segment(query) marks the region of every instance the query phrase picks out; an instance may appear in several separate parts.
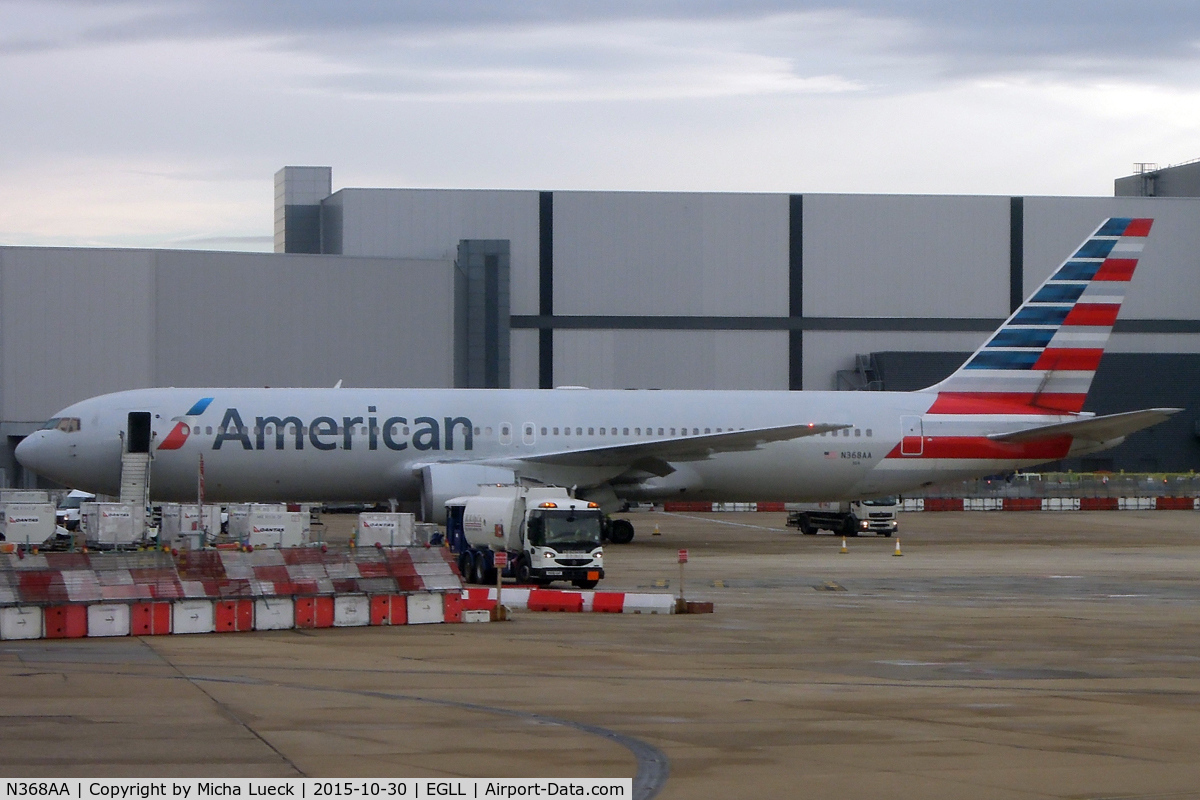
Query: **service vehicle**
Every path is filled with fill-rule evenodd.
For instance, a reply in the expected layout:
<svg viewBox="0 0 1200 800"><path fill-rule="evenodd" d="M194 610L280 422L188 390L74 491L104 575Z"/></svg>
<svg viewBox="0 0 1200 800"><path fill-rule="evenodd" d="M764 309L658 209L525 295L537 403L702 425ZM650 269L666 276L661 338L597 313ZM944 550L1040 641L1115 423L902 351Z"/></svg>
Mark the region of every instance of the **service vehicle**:
<svg viewBox="0 0 1200 800"><path fill-rule="evenodd" d="M602 538L603 515L597 503L571 497L563 487L481 486L477 495L455 497L446 502L448 545L457 556L460 572L468 582L492 585L496 580L495 554L499 552L507 553L507 564L502 568L501 577L510 576L520 584L546 585L555 581L569 582L579 588L592 589L604 576Z"/></svg>
<svg viewBox="0 0 1200 800"><path fill-rule="evenodd" d="M793 510L789 514L786 524L799 529L802 534L813 535L822 529L846 536L854 537L862 533L871 533L891 537L898 529L897 512L899 508L898 498L893 496L869 500L788 504Z"/></svg>

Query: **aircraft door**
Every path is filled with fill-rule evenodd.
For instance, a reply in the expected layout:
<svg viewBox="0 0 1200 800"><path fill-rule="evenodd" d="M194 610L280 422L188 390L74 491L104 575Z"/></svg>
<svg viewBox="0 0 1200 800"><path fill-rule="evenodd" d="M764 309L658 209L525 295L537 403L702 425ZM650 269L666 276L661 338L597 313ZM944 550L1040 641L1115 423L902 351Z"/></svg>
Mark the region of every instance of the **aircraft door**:
<svg viewBox="0 0 1200 800"><path fill-rule="evenodd" d="M536 441L535 432L535 427L533 423L528 422L523 424L522 437L522 443L525 445L530 446L534 445Z"/></svg>
<svg viewBox="0 0 1200 800"><path fill-rule="evenodd" d="M924 440L922 418L918 416L901 416L902 434L900 452L902 456L919 456L923 454L923 444Z"/></svg>
<svg viewBox="0 0 1200 800"><path fill-rule="evenodd" d="M132 453L149 453L151 436L151 412L129 412L127 420L126 443L126 451Z"/></svg>

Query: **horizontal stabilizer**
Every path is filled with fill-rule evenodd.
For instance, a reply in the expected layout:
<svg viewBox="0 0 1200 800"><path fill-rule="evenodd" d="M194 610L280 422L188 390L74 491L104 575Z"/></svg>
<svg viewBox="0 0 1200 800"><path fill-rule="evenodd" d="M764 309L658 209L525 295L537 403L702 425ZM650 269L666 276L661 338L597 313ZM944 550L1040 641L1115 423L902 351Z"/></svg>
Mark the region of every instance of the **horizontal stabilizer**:
<svg viewBox="0 0 1200 800"><path fill-rule="evenodd" d="M534 456L524 456L521 460L532 463L563 466L619 466L654 460L669 462L704 460L716 453L753 450L766 443L795 439L852 427L847 423L810 423L733 431L575 449Z"/></svg>
<svg viewBox="0 0 1200 800"><path fill-rule="evenodd" d="M1178 408L1155 408L1143 410L1089 418L1054 424L1004 434L992 434L987 438L997 441L1016 443L1070 436L1077 440L1101 442L1110 441L1162 422L1184 409Z"/></svg>

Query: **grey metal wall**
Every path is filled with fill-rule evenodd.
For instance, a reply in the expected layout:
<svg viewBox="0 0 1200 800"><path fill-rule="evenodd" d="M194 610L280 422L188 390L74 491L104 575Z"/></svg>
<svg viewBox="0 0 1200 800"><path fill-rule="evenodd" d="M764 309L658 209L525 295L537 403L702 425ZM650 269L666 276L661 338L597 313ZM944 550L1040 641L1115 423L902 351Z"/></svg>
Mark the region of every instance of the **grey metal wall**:
<svg viewBox="0 0 1200 800"><path fill-rule="evenodd" d="M158 385L277 385L324 386L342 379L348 385L409 386L453 386L453 267L450 261L186 251L2 247L0 255L0 416L6 425L41 422L66 405L101 393Z"/></svg>

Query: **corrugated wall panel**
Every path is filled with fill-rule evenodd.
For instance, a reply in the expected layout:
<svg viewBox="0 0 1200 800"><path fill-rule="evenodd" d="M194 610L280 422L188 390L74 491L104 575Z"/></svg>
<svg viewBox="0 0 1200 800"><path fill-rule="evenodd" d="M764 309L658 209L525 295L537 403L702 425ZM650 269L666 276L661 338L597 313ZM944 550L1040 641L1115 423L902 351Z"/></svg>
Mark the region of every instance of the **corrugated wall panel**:
<svg viewBox="0 0 1200 800"><path fill-rule="evenodd" d="M1007 316L1009 304L1009 198L1003 197L898 196L860 195L804 195L804 315L816 317L950 317L1001 318Z"/></svg>
<svg viewBox="0 0 1200 800"><path fill-rule="evenodd" d="M330 386L340 379L348 386L453 386L453 270L450 262L317 256L167 251L160 254L157 293L159 316L153 333L159 348L154 379L157 385Z"/></svg>
<svg viewBox="0 0 1200 800"><path fill-rule="evenodd" d="M45 248L4 248L0 282L0 313L2 317L2 408L5 421L42 421L67 405L97 394L153 385L154 340L147 334L154 324L154 250L130 250Z"/></svg>
<svg viewBox="0 0 1200 800"><path fill-rule="evenodd" d="M742 194L555 192L554 221L555 314L576 315L699 315L788 316L788 199L786 195Z"/></svg>
<svg viewBox="0 0 1200 800"><path fill-rule="evenodd" d="M570 330L554 332L554 372L556 385L584 385L590 388L729 389L787 389L788 340L786 332L622 330Z"/></svg>
<svg viewBox="0 0 1200 800"><path fill-rule="evenodd" d="M1111 216L1153 217L1155 221L1120 313L1120 319L1200 319L1200 199L1166 198L1082 198L1032 197L1025 200L1025 287L1027 296L1105 219Z"/></svg>
<svg viewBox="0 0 1200 800"><path fill-rule="evenodd" d="M538 193L534 191L400 189L346 189L335 194L341 205L341 252L346 255L453 260L460 239L506 239L510 240L511 276L511 314L536 314L538 310Z"/></svg>

